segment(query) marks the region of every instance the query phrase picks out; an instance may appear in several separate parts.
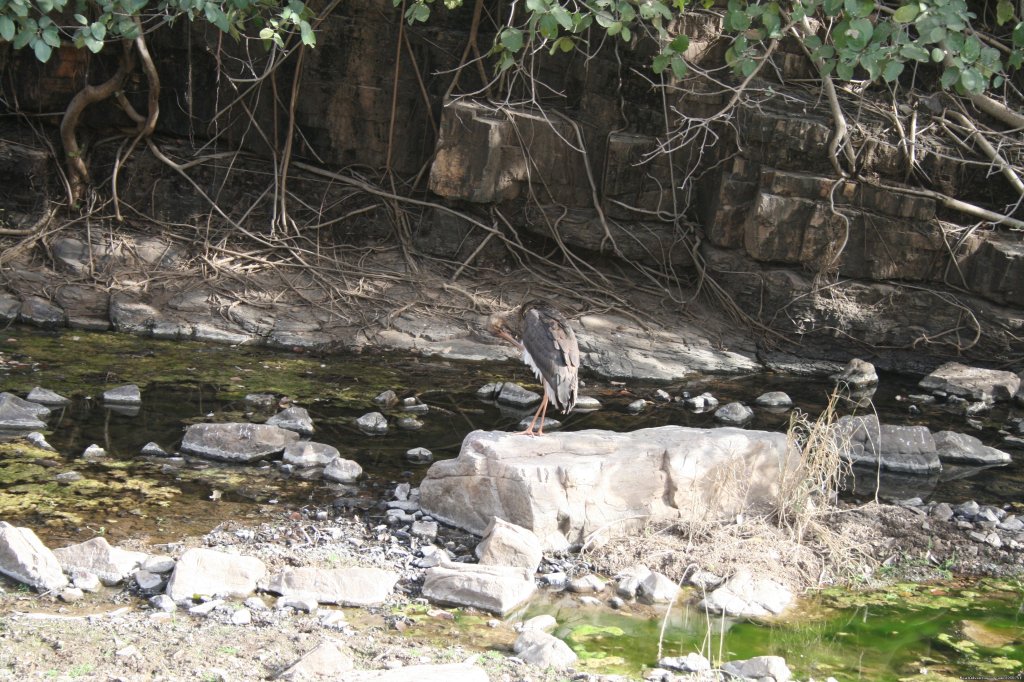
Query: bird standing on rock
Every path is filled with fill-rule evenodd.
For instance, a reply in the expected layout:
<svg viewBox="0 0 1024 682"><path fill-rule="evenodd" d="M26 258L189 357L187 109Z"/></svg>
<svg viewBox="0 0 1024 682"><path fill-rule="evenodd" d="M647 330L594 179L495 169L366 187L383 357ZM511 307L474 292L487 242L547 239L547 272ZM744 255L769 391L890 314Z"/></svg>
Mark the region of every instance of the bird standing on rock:
<svg viewBox="0 0 1024 682"><path fill-rule="evenodd" d="M542 435L547 406L549 402L566 414L572 409L577 400L580 357L578 345L574 332L561 312L543 301L532 301L506 312L493 315L489 318L488 327L490 332L511 342L522 351L522 359L533 371L537 379L542 382L544 389L543 399L529 426L523 433L529 435ZM540 424L535 433L534 428L539 418Z"/></svg>

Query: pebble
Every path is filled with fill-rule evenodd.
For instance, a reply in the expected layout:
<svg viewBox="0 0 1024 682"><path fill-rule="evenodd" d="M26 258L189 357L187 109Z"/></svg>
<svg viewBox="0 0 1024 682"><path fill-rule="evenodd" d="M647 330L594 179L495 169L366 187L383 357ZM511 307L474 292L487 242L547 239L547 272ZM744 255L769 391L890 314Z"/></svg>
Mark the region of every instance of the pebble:
<svg viewBox="0 0 1024 682"><path fill-rule="evenodd" d="M569 591L578 593L595 592L599 592L603 590L605 586L605 581L593 574L588 574L581 577L570 580L567 586Z"/></svg>

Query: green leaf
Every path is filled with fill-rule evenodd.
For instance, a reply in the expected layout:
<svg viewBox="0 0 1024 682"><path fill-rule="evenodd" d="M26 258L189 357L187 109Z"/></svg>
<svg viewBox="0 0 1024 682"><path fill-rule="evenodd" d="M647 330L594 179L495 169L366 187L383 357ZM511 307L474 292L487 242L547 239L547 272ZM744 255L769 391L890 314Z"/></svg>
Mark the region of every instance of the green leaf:
<svg viewBox="0 0 1024 682"><path fill-rule="evenodd" d="M616 21L611 24L607 27L607 31L608 35L613 36L618 35L622 31L623 27L622 22Z"/></svg>
<svg viewBox="0 0 1024 682"><path fill-rule="evenodd" d="M946 39L947 32L945 27L940 26L934 28L928 33L927 40L928 43L940 43Z"/></svg>
<svg viewBox="0 0 1024 682"><path fill-rule="evenodd" d="M552 49L556 47L564 53L572 51L575 47L575 42L570 36L563 36L556 41Z"/></svg>
<svg viewBox="0 0 1024 682"><path fill-rule="evenodd" d="M945 52L941 49L936 47L931 50L930 55L932 61L938 63L942 62L945 56Z"/></svg>
<svg viewBox="0 0 1024 682"><path fill-rule="evenodd" d="M33 46L33 48L36 58L41 62L47 62L52 54L52 47L42 40L36 40Z"/></svg>
<svg viewBox="0 0 1024 682"><path fill-rule="evenodd" d="M689 36L682 34L677 36L669 43L668 47L675 53L683 53L688 49L690 42Z"/></svg>
<svg viewBox="0 0 1024 682"><path fill-rule="evenodd" d="M551 10L551 16L553 16L560 26L566 30L573 30L573 21L572 16L569 12L559 5L556 4Z"/></svg>
<svg viewBox="0 0 1024 682"><path fill-rule="evenodd" d="M948 67L943 73L940 78L940 82L943 88L947 89L949 88L960 79L960 70L955 67Z"/></svg>
<svg viewBox="0 0 1024 682"><path fill-rule="evenodd" d="M56 26L52 24L42 31L42 38L45 43L52 47L59 47L61 42L58 29Z"/></svg>
<svg viewBox="0 0 1024 682"><path fill-rule="evenodd" d="M843 7L844 0L823 0L823 8L827 16L836 16Z"/></svg>
<svg viewBox="0 0 1024 682"><path fill-rule="evenodd" d="M407 9L406 14L406 18L409 23L420 22L424 22L428 20L430 15L430 9L424 2L416 2Z"/></svg>
<svg viewBox="0 0 1024 682"><path fill-rule="evenodd" d="M30 41L34 38L34 32L22 29L23 30L17 32L12 42L14 49L21 49L28 45Z"/></svg>
<svg viewBox="0 0 1024 682"><path fill-rule="evenodd" d="M984 91L987 79L976 69L972 68L962 70L960 77L960 85L969 92L976 93L980 93Z"/></svg>
<svg viewBox="0 0 1024 682"><path fill-rule="evenodd" d="M669 66L672 55L671 53L663 53L656 56L653 61L652 71L656 74L660 74Z"/></svg>
<svg viewBox="0 0 1024 682"><path fill-rule="evenodd" d="M868 17L874 11L875 7L873 0L844 0L844 9L848 16L856 18Z"/></svg>
<svg viewBox="0 0 1024 682"><path fill-rule="evenodd" d="M882 71L882 76L885 81L890 83L896 80L900 76L904 69L904 63L896 60L891 60L886 63Z"/></svg>
<svg viewBox="0 0 1024 682"><path fill-rule="evenodd" d="M844 81L849 81L853 79L855 65L845 62L839 62L836 66L836 73L839 78Z"/></svg>
<svg viewBox="0 0 1024 682"><path fill-rule="evenodd" d="M84 45L93 53L98 53L104 48L104 42L95 38L92 35L83 33L82 37Z"/></svg>
<svg viewBox="0 0 1024 682"><path fill-rule="evenodd" d="M15 24L9 17L0 15L0 39L9 42L15 37Z"/></svg>
<svg viewBox="0 0 1024 682"><path fill-rule="evenodd" d="M1000 26L1012 20L1014 16L1014 4L1008 0L1000 0L997 4L997 22Z"/></svg>
<svg viewBox="0 0 1024 682"><path fill-rule="evenodd" d="M259 37L263 40L271 40L275 34L274 30L269 27L263 27L259 33Z"/></svg>
<svg viewBox="0 0 1024 682"><path fill-rule="evenodd" d="M926 62L931 60L931 53L927 50L913 43L902 46L899 52L900 56L906 59L911 59L920 62Z"/></svg>
<svg viewBox="0 0 1024 682"><path fill-rule="evenodd" d="M549 7L546 0L527 0L526 6L529 11L535 13L548 13Z"/></svg>
<svg viewBox="0 0 1024 682"><path fill-rule="evenodd" d="M46 13L52 11L53 7L53 2L50 0L35 0L38 7L41 12ZM40 59L40 61L46 61L46 59ZM47 55L47 59L50 57Z"/></svg>
<svg viewBox="0 0 1024 682"><path fill-rule="evenodd" d="M751 23L751 17L742 11L732 11L727 14L727 19L726 21L729 28L735 31L743 31L750 27Z"/></svg>
<svg viewBox="0 0 1024 682"><path fill-rule="evenodd" d="M541 35L547 39L553 39L557 37L559 32L559 25L553 14L544 14L540 16L539 22L539 30Z"/></svg>
<svg viewBox="0 0 1024 682"><path fill-rule="evenodd" d="M873 26L870 20L863 18L858 18L850 23L850 27L847 31L848 40L848 44L852 49L861 50L868 45L873 34Z"/></svg>
<svg viewBox="0 0 1024 682"><path fill-rule="evenodd" d="M503 30L499 36L499 42L504 48L513 53L517 52L522 49L524 42L524 36L522 30L510 27Z"/></svg>
<svg viewBox="0 0 1024 682"><path fill-rule="evenodd" d="M96 40L103 41L106 35L107 31L106 25L100 22L94 22L88 27L91 34Z"/></svg>
<svg viewBox="0 0 1024 682"><path fill-rule="evenodd" d="M892 17L893 21L903 24L913 22L917 17L920 12L920 5L913 3L915 4L905 5L896 10Z"/></svg>
<svg viewBox="0 0 1024 682"><path fill-rule="evenodd" d="M1012 38L1013 45L1019 48L1024 46L1024 22L1020 22L1015 27L1013 31Z"/></svg>
<svg viewBox="0 0 1024 682"><path fill-rule="evenodd" d="M749 77L756 70L758 65L756 60L747 58L740 61L739 65L741 73L745 77Z"/></svg>
<svg viewBox="0 0 1024 682"><path fill-rule="evenodd" d="M674 76L678 79L684 78L688 70L688 67L684 59L678 54L672 56L671 61L671 65Z"/></svg>
<svg viewBox="0 0 1024 682"><path fill-rule="evenodd" d="M766 12L762 17L763 24L767 33L768 37L778 37L781 24L780 18L777 13Z"/></svg>
<svg viewBox="0 0 1024 682"><path fill-rule="evenodd" d="M316 36L310 24L307 21L303 20L299 23L300 29L301 40L304 45L311 47L315 46L316 42Z"/></svg>
<svg viewBox="0 0 1024 682"><path fill-rule="evenodd" d="M977 61L981 53L981 43L979 39L973 35L971 35L966 38L962 52L963 57L966 61L971 62Z"/></svg>

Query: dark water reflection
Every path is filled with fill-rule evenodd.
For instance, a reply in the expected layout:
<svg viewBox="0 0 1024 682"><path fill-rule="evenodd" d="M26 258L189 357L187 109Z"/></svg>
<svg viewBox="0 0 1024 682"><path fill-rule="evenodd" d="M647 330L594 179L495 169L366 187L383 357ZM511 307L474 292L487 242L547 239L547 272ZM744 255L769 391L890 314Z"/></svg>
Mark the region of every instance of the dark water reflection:
<svg viewBox="0 0 1024 682"><path fill-rule="evenodd" d="M505 380L533 383L526 369L517 363L473 364L397 355L317 356L184 342L171 343L110 334L45 334L34 329L7 329L0 366L4 389L23 396L35 385L46 387L73 398L72 404L50 417L47 439L61 453L55 471L71 469L101 477L103 469L79 460L88 444L99 444L134 477L146 477L182 491L163 517L145 509L134 514L120 513L114 524L104 524L102 509L95 523L123 533L180 534L182 527L200 529L224 518L258 515L261 505L325 503L342 496L375 500L397 481L419 482L428 466L408 463L403 454L412 447L428 447L437 459L456 456L463 437L474 429L515 429L523 413L477 399L476 390L487 382ZM143 445L152 441L173 453L188 423L246 420L243 396L253 391L287 395L309 411L318 430L312 439L338 447L343 456L358 461L368 475L357 487L345 488L283 476L275 466L236 467L198 462L181 466L138 455ZM1012 465L989 470L948 467L938 477L882 477L882 496L996 503L1018 501L1024 478L1024 454L1001 446L999 428L1022 413L1012 406L997 407L972 426L962 414L941 405L922 406L920 414L912 416L897 396L917 392L913 378L884 375L873 402L883 423L925 424L934 431L949 429L975 434L988 444L1006 449L1015 457ZM658 387L672 394L711 392L723 403L736 400L750 404L765 390L787 391L802 411L815 416L826 406L833 383L827 380L759 374L739 377L702 377L669 385L612 382L588 378L583 393L597 397L605 406L597 412L575 413L564 419L564 430L597 428L621 431L672 424L704 428L717 426L711 413L695 414L679 403L649 403L641 414L629 414L625 407L638 397L650 399ZM387 412L393 428L386 436L365 436L353 424L354 418L378 408L371 398L389 387L401 395L415 395L431 407L419 432L394 429L400 410ZM104 390L126 383L138 383L143 390L143 405L134 416L105 407L99 398ZM787 410L756 408L752 428L784 432L790 420ZM867 472L849 495L860 498L874 496L875 472ZM48 531L54 536L74 536L78 528L56 522ZM838 407L841 414L865 411L845 402ZM0 490L0 497L13 494L9 485Z"/></svg>

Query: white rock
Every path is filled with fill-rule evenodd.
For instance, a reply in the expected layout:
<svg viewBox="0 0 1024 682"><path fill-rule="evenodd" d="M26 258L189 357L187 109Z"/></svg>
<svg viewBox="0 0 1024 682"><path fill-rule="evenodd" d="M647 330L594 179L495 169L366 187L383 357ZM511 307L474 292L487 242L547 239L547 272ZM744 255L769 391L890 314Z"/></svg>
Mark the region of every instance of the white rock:
<svg viewBox="0 0 1024 682"><path fill-rule="evenodd" d="M60 590L69 583L56 557L39 539L31 529L15 526L0 520L0 572L19 582L27 584L40 591Z"/></svg>
<svg viewBox="0 0 1024 682"><path fill-rule="evenodd" d="M338 449L327 444L310 441L299 441L290 444L285 448L282 458L284 462L303 467L316 466L325 466L340 455Z"/></svg>
<svg viewBox="0 0 1024 682"><path fill-rule="evenodd" d="M536 587L530 571L520 568L453 563L427 569L422 590L423 596L433 602L446 605L468 606L503 615L524 603L535 593Z"/></svg>
<svg viewBox="0 0 1024 682"><path fill-rule="evenodd" d="M669 603L674 601L679 591L679 587L676 582L664 575L658 572L651 572L640 584L637 593L637 597L639 601L649 604L664 603Z"/></svg>
<svg viewBox="0 0 1024 682"><path fill-rule="evenodd" d="M392 591L399 577L396 573L376 568L355 567L332 569L325 569L313 567L301 567L282 571L271 578L269 585L269 590L282 595L298 595L312 597L319 603L361 607L381 604Z"/></svg>
<svg viewBox="0 0 1024 682"><path fill-rule="evenodd" d="M271 426L275 426L292 431L304 436L312 435L314 431L314 426L311 418L306 409L301 407L293 406L285 409L267 419L265 423Z"/></svg>
<svg viewBox="0 0 1024 682"><path fill-rule="evenodd" d="M370 435L381 435L386 433L388 429L387 420L381 412L372 412L359 417L356 421L357 427L363 432Z"/></svg>
<svg viewBox="0 0 1024 682"><path fill-rule="evenodd" d="M760 617L781 613L792 600L794 596L783 584L766 577L755 577L749 570L740 569L722 585L700 601L699 608L706 609L712 613L745 617Z"/></svg>
<svg viewBox="0 0 1024 682"><path fill-rule="evenodd" d="M543 614L529 619L523 622L520 629L523 631L533 629L548 632L554 630L557 626L557 621L555 617L549 614Z"/></svg>
<svg viewBox="0 0 1024 682"><path fill-rule="evenodd" d="M745 660L725 662L721 667L722 671L741 678L761 680L774 680L774 682L787 682L792 678L792 674L783 657L777 656L761 656Z"/></svg>
<svg viewBox="0 0 1024 682"><path fill-rule="evenodd" d="M331 640L327 640L303 656L277 677L277 679L300 681L308 680L353 679L348 675L341 674L351 672L354 666L353 658L341 643Z"/></svg>
<svg viewBox="0 0 1024 682"><path fill-rule="evenodd" d="M141 396L141 391L137 385L131 384L118 387L108 390L103 393L103 402L115 405L141 405L142 401Z"/></svg>
<svg viewBox="0 0 1024 682"><path fill-rule="evenodd" d="M125 580L137 570L148 557L146 553L125 550L111 546L104 537L98 536L87 541L54 550L54 554L60 563L64 571L70 573L75 570L84 570L95 574L107 586L115 585Z"/></svg>
<svg viewBox="0 0 1024 682"><path fill-rule="evenodd" d="M703 672L711 669L711 663L707 658L700 654L692 652L684 657L666 657L659 660L658 665L663 668L667 668L684 672Z"/></svg>
<svg viewBox="0 0 1024 682"><path fill-rule="evenodd" d="M602 591L606 587L606 582L594 574L586 574L586 575L571 579L568 583L567 587L569 591L579 593L594 593Z"/></svg>
<svg viewBox="0 0 1024 682"><path fill-rule="evenodd" d="M434 518L482 536L495 517L535 532L545 551L561 551L584 542L597 530L627 536L649 523L708 520L733 517L752 506L773 504L779 493L780 472L785 468L796 468L799 459L788 447L785 434L728 428L706 429L668 426L618 433L600 430L550 433L541 438L498 432L473 431L465 438L458 458L433 463L420 486L422 510Z"/></svg>
<svg viewBox="0 0 1024 682"><path fill-rule="evenodd" d="M252 622L252 612L247 608L241 608L232 612L230 620L232 624L238 626L247 625Z"/></svg>
<svg viewBox="0 0 1024 682"><path fill-rule="evenodd" d="M515 641L513 649L519 658L528 663L544 668L564 668L572 666L579 658L565 642L541 630L535 629L529 629L522 632Z"/></svg>
<svg viewBox="0 0 1024 682"><path fill-rule="evenodd" d="M543 552L539 538L532 531L499 518L494 518L484 534L484 538L476 547L475 552L480 564L510 566L525 568L534 574L543 558Z"/></svg>
<svg viewBox="0 0 1024 682"><path fill-rule="evenodd" d="M646 565L638 564L627 569L616 576L616 594L623 598L630 599L636 598L640 584L652 573Z"/></svg>
<svg viewBox="0 0 1024 682"><path fill-rule="evenodd" d="M919 386L927 390L937 391L989 402L1011 400L1021 387L1021 377L1009 371L993 370L971 367L955 362L950 362L943 365L921 380Z"/></svg>
<svg viewBox="0 0 1024 682"><path fill-rule="evenodd" d="M258 558L228 554L207 548L195 548L186 551L177 562L165 591L176 603L197 596L224 596L240 598L248 597L256 588L257 584L266 574L266 565Z"/></svg>
<svg viewBox="0 0 1024 682"><path fill-rule="evenodd" d="M325 468L323 474L324 478L337 482L346 483L351 483L355 481L362 475L363 471L360 465L355 461L339 457L337 457L330 462Z"/></svg>

